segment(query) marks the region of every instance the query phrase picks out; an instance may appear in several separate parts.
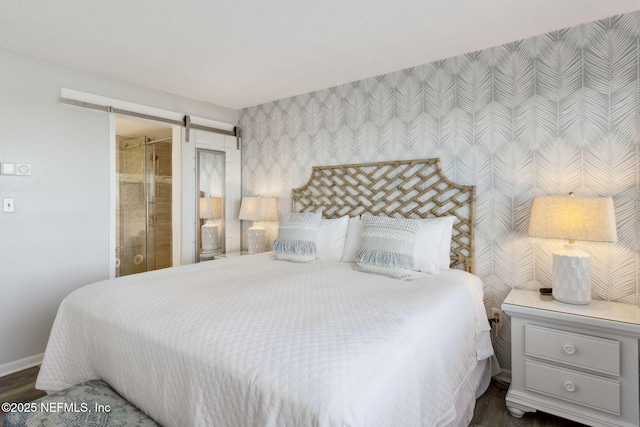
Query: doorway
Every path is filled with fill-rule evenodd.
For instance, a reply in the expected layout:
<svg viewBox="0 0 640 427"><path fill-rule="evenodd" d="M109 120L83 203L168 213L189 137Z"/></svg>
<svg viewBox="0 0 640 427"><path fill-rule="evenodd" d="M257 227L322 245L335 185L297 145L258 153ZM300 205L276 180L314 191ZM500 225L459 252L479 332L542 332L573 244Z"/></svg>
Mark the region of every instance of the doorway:
<svg viewBox="0 0 640 427"><path fill-rule="evenodd" d="M153 122L117 116L116 121L116 201L115 205L116 233L116 277L164 268L172 266L172 188L173 184L172 161L172 128Z"/></svg>

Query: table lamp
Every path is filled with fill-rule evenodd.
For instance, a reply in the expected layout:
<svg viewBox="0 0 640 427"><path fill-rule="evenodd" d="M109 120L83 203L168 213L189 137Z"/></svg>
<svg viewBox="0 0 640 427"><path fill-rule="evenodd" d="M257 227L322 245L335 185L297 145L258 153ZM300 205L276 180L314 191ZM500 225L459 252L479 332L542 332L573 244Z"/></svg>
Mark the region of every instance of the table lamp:
<svg viewBox="0 0 640 427"><path fill-rule="evenodd" d="M239 219L244 220L249 220L254 221L253 226L248 231L248 237L249 243L248 250L249 254L262 253L265 249L265 238L266 232L265 228L260 225L258 221L277 221L277 213L276 198L268 197L261 197L242 197Z"/></svg>
<svg viewBox="0 0 640 427"><path fill-rule="evenodd" d="M588 304L591 300L591 279L590 274L591 256L574 244L574 240L609 242L617 242L615 216L612 198L590 198L574 197L571 192L568 197L536 197L533 202L528 236L537 237L569 240L568 244L553 254L553 270L552 291L554 299L568 304Z"/></svg>
<svg viewBox="0 0 640 427"><path fill-rule="evenodd" d="M218 236L218 227L212 220L222 218L222 198L218 197L204 197L199 199L199 218L208 220L201 228L201 239L203 252L211 252L219 249Z"/></svg>

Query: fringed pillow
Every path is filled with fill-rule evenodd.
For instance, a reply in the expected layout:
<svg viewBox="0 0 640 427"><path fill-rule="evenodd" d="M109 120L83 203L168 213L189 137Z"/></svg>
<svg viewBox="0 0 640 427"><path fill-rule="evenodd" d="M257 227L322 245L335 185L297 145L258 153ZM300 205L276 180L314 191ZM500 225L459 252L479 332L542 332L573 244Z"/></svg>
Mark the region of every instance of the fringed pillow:
<svg viewBox="0 0 640 427"><path fill-rule="evenodd" d="M420 220L367 216L363 216L362 247L356 252L356 264L353 268L359 271L381 275L404 280L410 280L412 276L411 271L414 264L413 254L416 235L421 225Z"/></svg>
<svg viewBox="0 0 640 427"><path fill-rule="evenodd" d="M278 219L279 223L278 238L275 240L273 248L275 253L274 259L303 263L313 263L316 259L316 240L320 224L321 212L315 213L296 213L280 214Z"/></svg>

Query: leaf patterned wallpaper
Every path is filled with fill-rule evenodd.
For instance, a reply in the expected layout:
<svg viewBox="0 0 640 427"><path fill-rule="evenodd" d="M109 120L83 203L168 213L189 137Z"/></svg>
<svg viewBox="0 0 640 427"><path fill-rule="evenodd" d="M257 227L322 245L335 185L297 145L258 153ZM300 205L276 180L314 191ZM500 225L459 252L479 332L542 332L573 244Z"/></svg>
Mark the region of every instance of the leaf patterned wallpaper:
<svg viewBox="0 0 640 427"><path fill-rule="evenodd" d="M592 254L592 286L593 298L640 304L640 181L640 10L476 52L245 109L240 111L240 125L243 129L242 182L244 195L278 196L279 211L290 211L291 190L307 182L312 166L401 159L440 157L446 174L457 183L477 185L476 274L485 282L485 308L498 307L512 288L534 289L550 286L552 253L565 242L526 237L533 197L545 195L564 195L573 190L577 196L613 196L617 219L618 244L584 243L583 248ZM508 322L493 343L502 366L510 368L510 334Z"/></svg>

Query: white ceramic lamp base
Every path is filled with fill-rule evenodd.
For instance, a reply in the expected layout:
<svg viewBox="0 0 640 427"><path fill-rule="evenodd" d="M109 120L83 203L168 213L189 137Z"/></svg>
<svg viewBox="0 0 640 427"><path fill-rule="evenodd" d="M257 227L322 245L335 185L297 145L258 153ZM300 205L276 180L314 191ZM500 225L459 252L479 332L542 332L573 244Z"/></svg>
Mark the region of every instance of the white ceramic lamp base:
<svg viewBox="0 0 640 427"><path fill-rule="evenodd" d="M248 253L251 254L261 253L264 252L265 246L265 239L266 231L264 227L257 225L253 225L248 231Z"/></svg>
<svg viewBox="0 0 640 427"><path fill-rule="evenodd" d="M581 250L575 244L566 244L563 249L558 251L553 254L553 297L558 301L571 304L589 304L591 300L591 291L590 272L591 256L587 253Z"/></svg>
<svg viewBox="0 0 640 427"><path fill-rule="evenodd" d="M203 252L211 252L219 249L218 238L218 226L214 224L211 220L207 220L207 221L201 228L202 248Z"/></svg>

